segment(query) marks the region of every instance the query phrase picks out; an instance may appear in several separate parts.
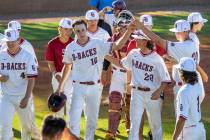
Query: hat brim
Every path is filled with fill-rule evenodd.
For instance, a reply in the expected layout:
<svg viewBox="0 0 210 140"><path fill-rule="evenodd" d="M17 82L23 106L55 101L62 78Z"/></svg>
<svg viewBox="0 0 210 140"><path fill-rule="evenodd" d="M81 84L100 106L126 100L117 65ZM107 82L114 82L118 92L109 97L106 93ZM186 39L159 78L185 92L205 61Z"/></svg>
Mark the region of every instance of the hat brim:
<svg viewBox="0 0 210 140"><path fill-rule="evenodd" d="M181 32L179 31L175 28L171 28L173 29L169 29L169 31L174 32Z"/></svg>
<svg viewBox="0 0 210 140"><path fill-rule="evenodd" d="M150 39L149 38L137 35L130 35L135 39L141 39L148 40L152 40Z"/></svg>
<svg viewBox="0 0 210 140"><path fill-rule="evenodd" d="M17 41L19 39L13 40L9 40L8 38L4 37L4 38L0 40L5 41L7 42L10 41Z"/></svg>
<svg viewBox="0 0 210 140"><path fill-rule="evenodd" d="M205 23L209 21L207 19L203 19L203 23Z"/></svg>

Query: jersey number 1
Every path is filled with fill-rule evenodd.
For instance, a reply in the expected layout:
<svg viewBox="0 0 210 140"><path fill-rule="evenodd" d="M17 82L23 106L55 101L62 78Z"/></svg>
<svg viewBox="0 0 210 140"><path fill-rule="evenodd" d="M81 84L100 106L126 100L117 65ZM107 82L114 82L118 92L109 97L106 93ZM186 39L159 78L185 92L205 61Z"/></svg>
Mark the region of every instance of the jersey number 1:
<svg viewBox="0 0 210 140"><path fill-rule="evenodd" d="M199 95L197 98L197 111L200 112L200 106Z"/></svg>
<svg viewBox="0 0 210 140"><path fill-rule="evenodd" d="M97 63L97 57L93 57L95 58L91 58L91 64L94 65Z"/></svg>

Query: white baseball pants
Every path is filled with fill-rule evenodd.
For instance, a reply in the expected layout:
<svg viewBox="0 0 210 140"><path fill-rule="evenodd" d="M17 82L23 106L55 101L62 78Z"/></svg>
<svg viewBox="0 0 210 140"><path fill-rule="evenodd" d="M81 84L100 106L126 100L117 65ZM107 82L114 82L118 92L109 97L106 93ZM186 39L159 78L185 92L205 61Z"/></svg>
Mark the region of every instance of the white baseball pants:
<svg viewBox="0 0 210 140"><path fill-rule="evenodd" d="M85 85L77 83L73 83L72 104L71 102L70 113L70 128L73 134L74 134L78 137L80 137L80 122L83 109L84 109L86 122L86 126L85 131L86 129L85 136L84 140L94 140L95 128L96 130L97 125L98 115L100 106L101 92L101 85L100 83L93 85Z"/></svg>
<svg viewBox="0 0 210 140"><path fill-rule="evenodd" d="M36 127L34 123L34 109L33 98L31 97L26 108L23 109L19 107L21 101L23 97L24 96L10 95L5 95L1 94L0 97L0 140L12 140L13 138L12 125L14 114L16 111L21 121L21 140L31 140L31 134L36 131Z"/></svg>
<svg viewBox="0 0 210 140"><path fill-rule="evenodd" d="M149 123L153 137L153 140L162 140L162 134L161 115L161 101L160 97L158 100L152 100L150 99L152 94L152 92L146 92L133 89L132 88L131 94L130 113L130 118L131 124L129 136L129 140L139 140L139 130L141 119L144 111L145 109L148 117Z"/></svg>
<svg viewBox="0 0 210 140"><path fill-rule="evenodd" d="M184 127L181 133L178 138L178 140L206 140L206 132L204 126L202 122L198 123L197 125L189 127Z"/></svg>

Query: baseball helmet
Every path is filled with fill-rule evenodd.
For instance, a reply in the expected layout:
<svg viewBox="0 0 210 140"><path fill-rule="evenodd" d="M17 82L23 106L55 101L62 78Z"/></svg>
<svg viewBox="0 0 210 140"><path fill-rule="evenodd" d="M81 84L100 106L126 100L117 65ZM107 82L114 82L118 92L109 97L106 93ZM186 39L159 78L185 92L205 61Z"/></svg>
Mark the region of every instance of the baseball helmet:
<svg viewBox="0 0 210 140"><path fill-rule="evenodd" d="M125 2L122 0L115 0L112 4L113 10L120 10L120 11L128 9L127 8Z"/></svg>
<svg viewBox="0 0 210 140"><path fill-rule="evenodd" d="M125 24L129 24L134 18L133 14L129 11L127 10L122 10L119 14L117 18L117 23L118 25L122 23Z"/></svg>
<svg viewBox="0 0 210 140"><path fill-rule="evenodd" d="M48 98L48 106L49 110L53 112L57 112L65 105L67 98L65 94L61 93L60 92L60 96L58 93L55 93L51 94Z"/></svg>

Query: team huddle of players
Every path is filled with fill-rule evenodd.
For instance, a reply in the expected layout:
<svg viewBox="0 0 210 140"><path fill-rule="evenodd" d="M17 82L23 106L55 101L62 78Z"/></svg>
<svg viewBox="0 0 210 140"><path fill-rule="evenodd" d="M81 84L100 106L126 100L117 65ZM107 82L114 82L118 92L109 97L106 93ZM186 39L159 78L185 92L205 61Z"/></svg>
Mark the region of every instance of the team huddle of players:
<svg viewBox="0 0 210 140"><path fill-rule="evenodd" d="M163 39L159 36L152 32L153 23L152 16L148 15L142 15L139 20L135 19L132 13L128 11L124 1L117 0L112 3L112 7L105 7L101 11L89 10L86 12L85 19L72 20L68 18L64 18L59 22L58 31L58 35L48 42L48 46L45 55L52 77L52 83L53 91L57 94L64 93L67 97L67 101L65 107L67 118L67 124L63 119L65 112L63 108L53 116L48 116L45 120L43 126L41 139L46 140L60 140L63 134L67 137L62 139L78 139L80 136L80 123L82 112L85 112L86 124L84 140L94 140L95 131L97 127L97 123L103 87L110 83L108 102L109 106L108 113L108 129L106 133L105 139L110 140L115 140L117 135L119 125L122 112L123 104L125 104L125 112L126 130L128 134L128 139L133 140L143 140L144 115L147 114L149 125L151 130L149 134L151 140L163 140L163 135L161 117L162 104L164 97L164 89L170 85L173 85L176 120L176 125L173 136L173 140L206 140L204 125L201 121L201 113L200 106L204 98L205 94L203 83L208 81L208 77L204 70L199 66L200 58L199 47L209 47L200 43L196 33L201 30L204 24L207 20L203 18L201 14L197 12L191 13L186 20L177 20L170 31L175 33L178 42L174 42ZM1 38L0 45L0 80L1 84L0 95L0 140L10 140L13 138L12 123L15 111L21 119L21 140L30 140L31 138L40 139L39 133L34 121L34 106L32 92L34 87L35 79L38 74L38 62L32 46L27 40L20 36L21 26L18 21L11 21ZM172 76L170 76L164 61L170 61L176 64L172 68ZM112 10L112 14L106 13ZM75 38L71 37L74 32Z"/></svg>

